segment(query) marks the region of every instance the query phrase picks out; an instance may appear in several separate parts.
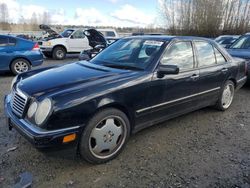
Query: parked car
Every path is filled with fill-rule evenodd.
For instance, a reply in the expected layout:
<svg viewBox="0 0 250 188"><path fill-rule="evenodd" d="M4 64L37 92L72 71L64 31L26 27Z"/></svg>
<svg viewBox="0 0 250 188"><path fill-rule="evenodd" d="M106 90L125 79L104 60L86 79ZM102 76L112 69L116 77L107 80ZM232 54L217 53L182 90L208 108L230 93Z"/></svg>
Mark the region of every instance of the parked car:
<svg viewBox="0 0 250 188"><path fill-rule="evenodd" d="M238 35L222 35L218 37L214 40L222 46L226 48L227 48L235 42L240 36Z"/></svg>
<svg viewBox="0 0 250 188"><path fill-rule="evenodd" d="M119 35L117 33L115 29L110 29L106 28L108 29L97 29L97 31L101 32L105 38L108 42L109 43L111 44L112 43L119 39Z"/></svg>
<svg viewBox="0 0 250 188"><path fill-rule="evenodd" d="M246 69L244 60L234 59L221 47L213 41L201 38L191 37L147 36L139 36L121 39L102 51L89 62L85 61L24 73L15 78L12 83L12 92L5 97L5 110L8 120L10 129L14 127L25 137L38 148L75 145L81 156L90 163L103 163L116 157L123 149L131 134L152 125L207 106L213 106L222 111L226 110L231 106L235 91L245 83L246 77Z"/></svg>
<svg viewBox="0 0 250 188"><path fill-rule="evenodd" d="M250 34L247 34L243 35L228 48L227 50L231 56L245 59L247 63L248 69L248 81L246 82L250 83Z"/></svg>
<svg viewBox="0 0 250 188"><path fill-rule="evenodd" d="M8 35L0 35L0 60L1 58L0 67L0 72L4 72L9 71L16 75L27 71L31 69L32 66L37 66L42 64L43 62L43 56L41 52L37 43L31 41Z"/></svg>
<svg viewBox="0 0 250 188"><path fill-rule="evenodd" d="M87 37L83 34L84 29L67 29L65 30L61 33L60 34L46 25L40 25L40 29L41 29L47 32L48 34L43 40L38 42L41 49L44 55L47 57L59 60L63 60L66 56L66 54L75 53L80 53L82 50L92 48L88 45L89 43Z"/></svg>
<svg viewBox="0 0 250 188"><path fill-rule="evenodd" d="M102 33L94 29L88 29L84 31L85 36L87 36L89 42L89 46L91 46L91 49L84 50L80 53L79 58L79 60L89 60L91 59L101 51L106 48L109 44L107 40L105 38Z"/></svg>

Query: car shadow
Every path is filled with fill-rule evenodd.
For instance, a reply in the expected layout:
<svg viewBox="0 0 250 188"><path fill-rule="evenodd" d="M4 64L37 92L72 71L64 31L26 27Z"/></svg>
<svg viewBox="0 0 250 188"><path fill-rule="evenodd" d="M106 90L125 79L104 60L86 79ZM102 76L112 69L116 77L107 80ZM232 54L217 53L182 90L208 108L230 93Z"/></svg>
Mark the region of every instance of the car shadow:
<svg viewBox="0 0 250 188"><path fill-rule="evenodd" d="M14 75L10 72L2 72L4 73L0 73L0 77L14 77Z"/></svg>

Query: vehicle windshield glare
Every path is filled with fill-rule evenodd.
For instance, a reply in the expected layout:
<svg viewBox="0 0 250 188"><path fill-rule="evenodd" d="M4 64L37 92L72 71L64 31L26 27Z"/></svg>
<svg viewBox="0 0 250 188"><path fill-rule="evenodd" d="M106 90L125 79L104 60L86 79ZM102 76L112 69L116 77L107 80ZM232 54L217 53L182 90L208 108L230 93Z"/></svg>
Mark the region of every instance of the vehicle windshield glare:
<svg viewBox="0 0 250 188"><path fill-rule="evenodd" d="M75 30L66 30L62 32L61 35L66 38L70 36L74 31Z"/></svg>
<svg viewBox="0 0 250 188"><path fill-rule="evenodd" d="M91 60L92 63L109 67L121 69L142 70L144 70L149 66L153 59L158 53L164 43L164 42L159 40L135 39L121 39L113 44L95 57Z"/></svg>
<svg viewBox="0 0 250 188"><path fill-rule="evenodd" d="M238 39L238 40L234 42L232 46L229 48L240 49L249 49L250 47L250 36L244 36Z"/></svg>

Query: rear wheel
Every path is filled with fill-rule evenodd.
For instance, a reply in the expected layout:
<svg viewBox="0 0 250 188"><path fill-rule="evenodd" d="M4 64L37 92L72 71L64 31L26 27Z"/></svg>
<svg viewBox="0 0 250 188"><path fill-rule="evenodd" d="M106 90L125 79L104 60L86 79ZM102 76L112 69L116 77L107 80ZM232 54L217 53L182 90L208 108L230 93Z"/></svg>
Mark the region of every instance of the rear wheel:
<svg viewBox="0 0 250 188"><path fill-rule="evenodd" d="M59 60L63 60L66 56L66 51L63 47L57 46L59 47L55 47L53 50L53 54L52 54L54 59Z"/></svg>
<svg viewBox="0 0 250 188"><path fill-rule="evenodd" d="M126 115L122 112L118 110L113 108L109 108L101 111L96 114L89 122L84 131L82 135L79 147L79 151L81 156L88 162L97 164L106 162L114 158L121 152L125 145L129 137L130 133L130 124L128 119Z"/></svg>
<svg viewBox="0 0 250 188"><path fill-rule="evenodd" d="M23 59L19 58L21 59L18 59L14 60L11 64L11 68L10 66L12 73L16 75L21 73L26 72L31 69L31 65L30 64L27 60Z"/></svg>
<svg viewBox="0 0 250 188"><path fill-rule="evenodd" d="M229 80L225 83L225 84L223 88L223 90L220 96L220 99L217 101L216 108L222 111L224 111L228 109L231 105L234 97L235 90L235 86L233 82Z"/></svg>

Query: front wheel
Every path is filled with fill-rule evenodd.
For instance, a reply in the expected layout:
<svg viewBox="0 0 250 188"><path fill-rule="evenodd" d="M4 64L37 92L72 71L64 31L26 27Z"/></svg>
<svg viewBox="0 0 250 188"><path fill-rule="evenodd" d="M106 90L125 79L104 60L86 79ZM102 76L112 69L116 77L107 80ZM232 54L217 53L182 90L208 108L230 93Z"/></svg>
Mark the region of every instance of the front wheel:
<svg viewBox="0 0 250 188"><path fill-rule="evenodd" d="M53 54L52 52L53 58L53 59L60 60L61 60L65 59L66 55L66 51L63 47L57 46L59 47L55 47L53 50Z"/></svg>
<svg viewBox="0 0 250 188"><path fill-rule="evenodd" d="M233 82L229 80L229 81L226 82L223 88L223 90L218 101L216 105L216 108L222 111L224 111L228 109L231 105L234 97L235 90L235 86Z"/></svg>
<svg viewBox="0 0 250 188"><path fill-rule="evenodd" d="M127 117L124 113L119 110L113 108L109 108L99 112L90 120L82 134L80 143L79 148L80 155L87 161L95 164L104 163L114 158L121 152L125 145L129 137L130 133L130 125L129 121Z"/></svg>

